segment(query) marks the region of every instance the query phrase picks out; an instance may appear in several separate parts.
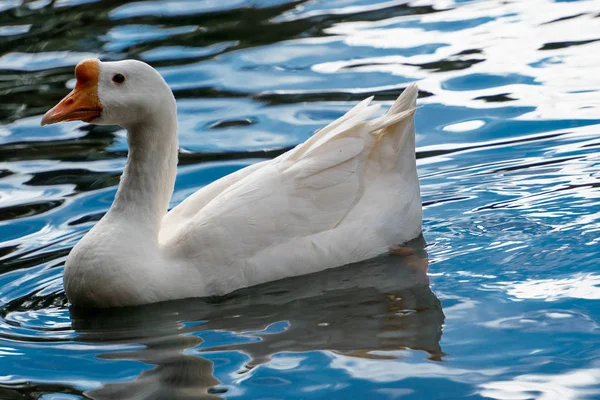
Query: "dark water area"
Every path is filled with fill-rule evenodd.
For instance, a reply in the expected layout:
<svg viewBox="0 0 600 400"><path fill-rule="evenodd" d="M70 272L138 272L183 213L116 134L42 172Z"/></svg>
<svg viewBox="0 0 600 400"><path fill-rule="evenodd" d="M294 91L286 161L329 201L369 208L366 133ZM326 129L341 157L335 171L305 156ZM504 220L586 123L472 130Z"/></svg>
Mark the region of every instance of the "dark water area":
<svg viewBox="0 0 600 400"><path fill-rule="evenodd" d="M577 399L600 399L600 1L318 0L305 1L275 0L168 1L0 0L0 379L0 399ZM116 127L97 127L78 122L40 127L41 115L63 97L74 84L73 67L88 56L114 61L131 57L148 62L161 72L177 96L180 128L180 163L173 206L201 187L244 166L281 154L370 95L388 107L410 82L418 81L417 154L424 208L423 239L411 243L415 254L387 257L243 290L219 299L193 299L141 307L98 311L70 308L62 286L62 269L69 250L102 216L112 202L127 153L125 131Z"/></svg>

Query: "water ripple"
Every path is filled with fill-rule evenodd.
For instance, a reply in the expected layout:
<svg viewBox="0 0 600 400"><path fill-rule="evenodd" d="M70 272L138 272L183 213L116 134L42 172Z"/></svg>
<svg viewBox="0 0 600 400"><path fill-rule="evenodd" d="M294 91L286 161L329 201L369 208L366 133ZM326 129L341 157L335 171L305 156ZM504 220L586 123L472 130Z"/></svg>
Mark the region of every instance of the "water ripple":
<svg viewBox="0 0 600 400"><path fill-rule="evenodd" d="M595 399L600 389L598 334L600 198L599 6L597 1L516 1L276 0L170 1L0 0L0 138L0 359L0 398L280 398L473 398ZM76 123L39 127L41 116L73 86L72 68L83 58L97 56L104 60L135 58L150 62L163 74L177 96L180 128L180 166L172 207L204 185L248 165L283 153L372 93L376 102L388 107L410 81L418 81L417 154L424 212L424 233L427 244L412 243L415 254L383 259L244 291L222 299L197 299L136 308L90 312L69 307L62 285L62 268L70 248L102 217L112 202L127 153L124 130Z"/></svg>

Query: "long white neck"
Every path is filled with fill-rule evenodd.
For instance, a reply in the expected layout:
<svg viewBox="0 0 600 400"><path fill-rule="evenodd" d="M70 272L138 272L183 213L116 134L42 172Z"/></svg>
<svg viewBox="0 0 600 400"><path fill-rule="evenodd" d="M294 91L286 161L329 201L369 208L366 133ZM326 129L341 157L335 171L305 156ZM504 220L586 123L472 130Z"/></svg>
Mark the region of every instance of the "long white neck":
<svg viewBox="0 0 600 400"><path fill-rule="evenodd" d="M149 234L157 238L162 218L166 214L171 196L173 192L177 169L178 148L176 111L174 105L172 109L167 109L158 114L154 114L143 122L128 127L128 132L127 136L129 148L128 158L113 205L109 211L110 216L117 218L125 223L131 223L143 229L147 229Z"/></svg>

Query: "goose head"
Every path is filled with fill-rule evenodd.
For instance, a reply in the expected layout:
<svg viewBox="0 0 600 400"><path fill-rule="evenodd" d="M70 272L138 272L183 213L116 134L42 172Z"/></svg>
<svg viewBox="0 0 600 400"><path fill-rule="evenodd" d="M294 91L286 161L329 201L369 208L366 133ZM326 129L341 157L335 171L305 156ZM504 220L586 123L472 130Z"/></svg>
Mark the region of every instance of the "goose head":
<svg viewBox="0 0 600 400"><path fill-rule="evenodd" d="M89 59L80 62L75 69L76 84L73 90L54 107L47 112L42 119L41 124L45 125L66 121L82 121L99 125L119 125L126 128L148 120L157 115L175 112L175 100L169 87L160 74L153 68L147 64L136 60L128 60L113 62L102 62L96 59Z"/></svg>

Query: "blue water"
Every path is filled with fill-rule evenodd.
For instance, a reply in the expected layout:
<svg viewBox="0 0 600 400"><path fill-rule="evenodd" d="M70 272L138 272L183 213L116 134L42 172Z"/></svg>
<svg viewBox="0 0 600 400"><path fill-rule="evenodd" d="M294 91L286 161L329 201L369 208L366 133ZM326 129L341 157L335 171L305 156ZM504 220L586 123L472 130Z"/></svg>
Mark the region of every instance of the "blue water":
<svg viewBox="0 0 600 400"><path fill-rule="evenodd" d="M459 399L598 399L600 392L600 1L318 0L236 0L168 1L0 0L0 385L0 399ZM109 207L127 154L124 130L74 123L40 127L41 115L69 91L76 62L91 55L106 60L137 58L151 63L162 73L178 97L181 149L179 173L172 205L215 179L292 147L369 95L388 106L409 82L417 81L421 89L417 117L417 153L424 208L424 240L412 243L414 255L388 257L245 290L222 299L199 299L101 312L70 308L62 287L62 269L69 250Z"/></svg>

